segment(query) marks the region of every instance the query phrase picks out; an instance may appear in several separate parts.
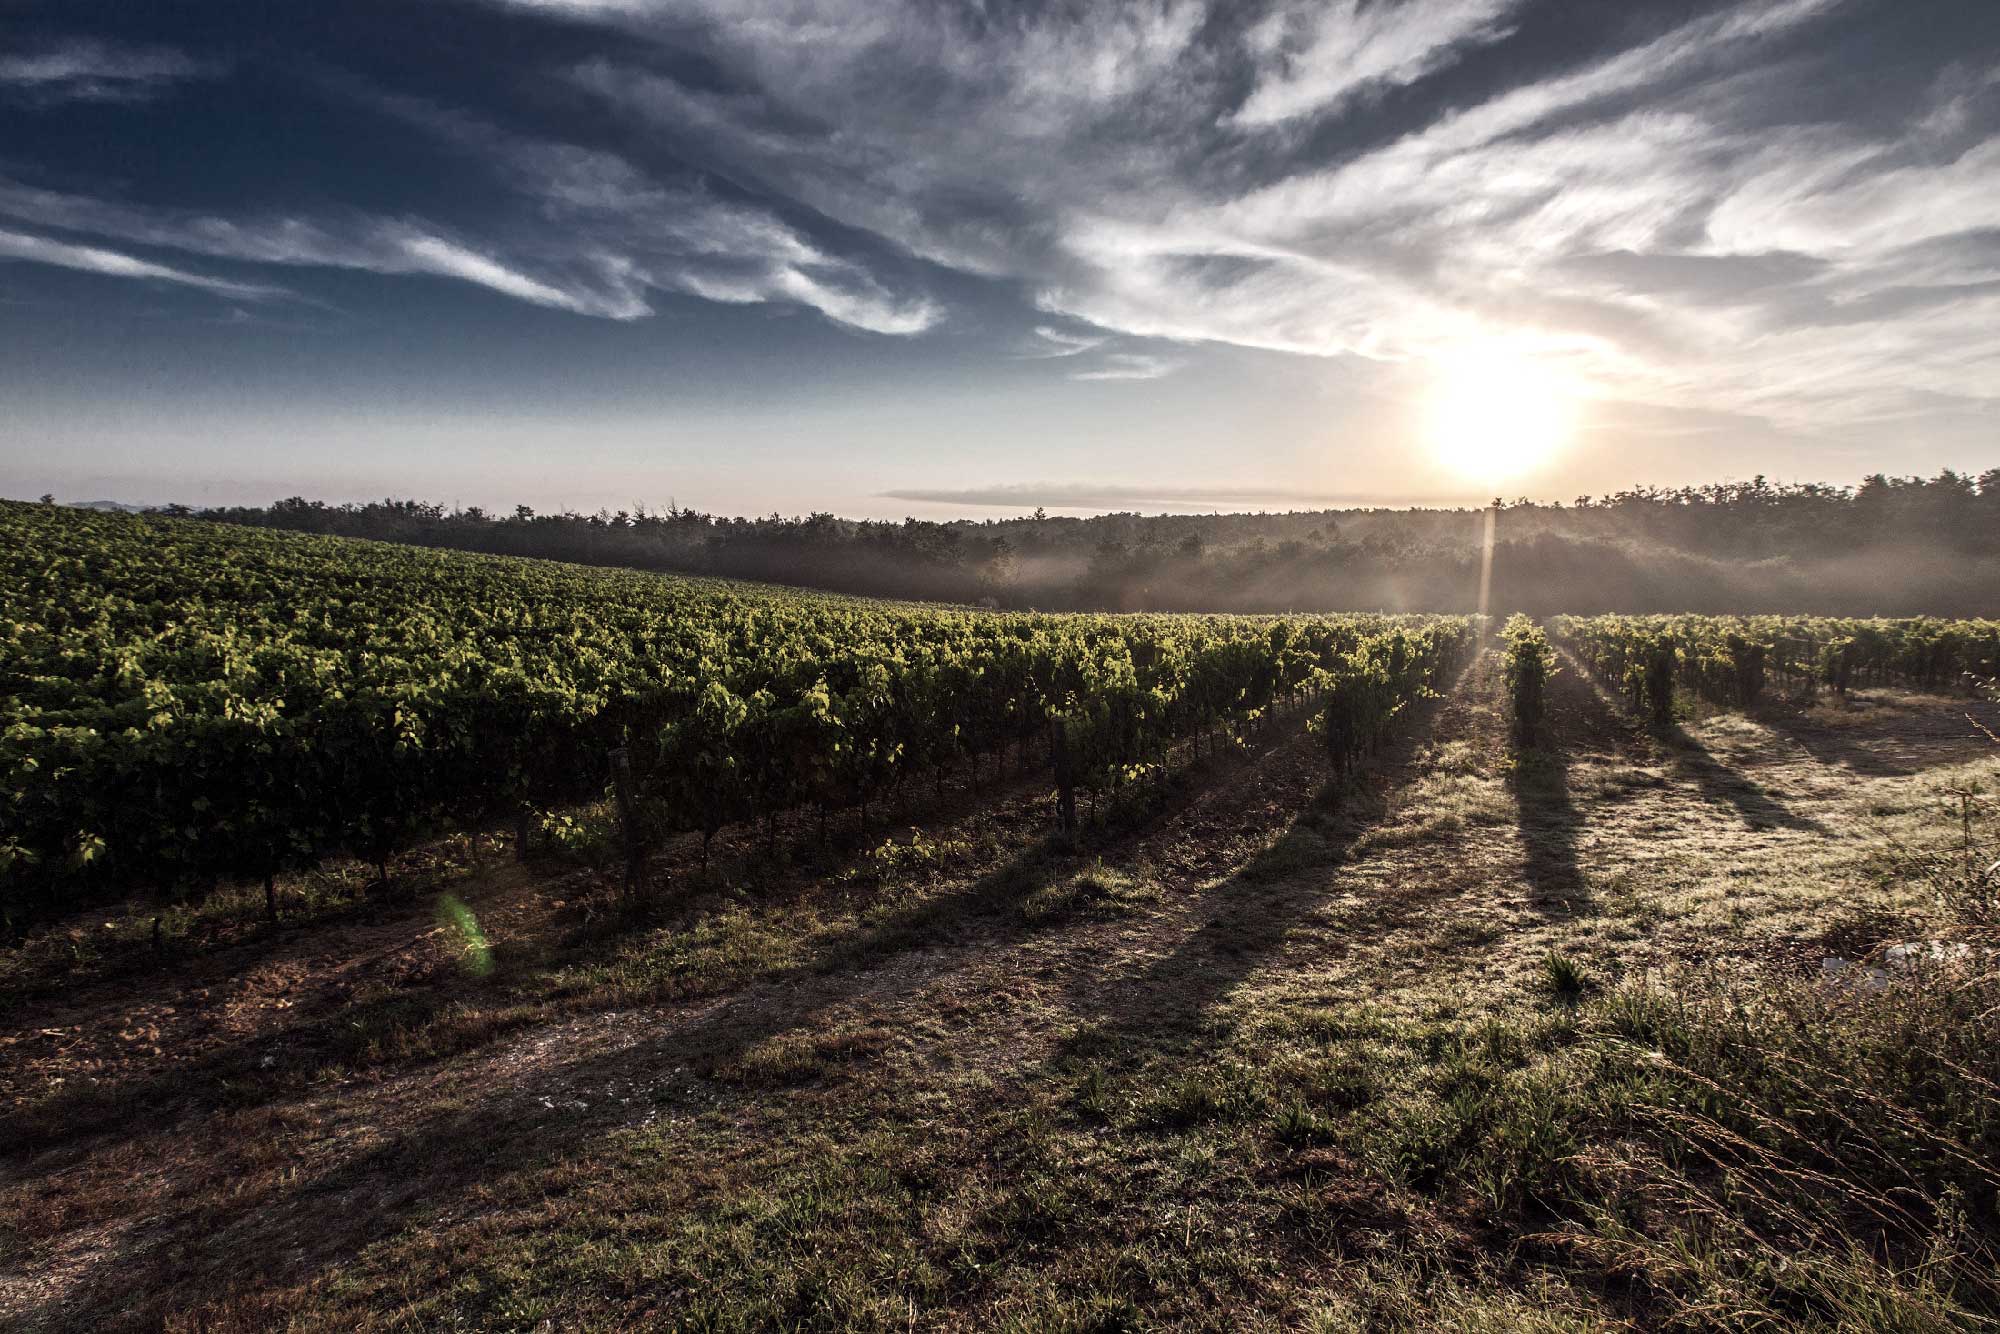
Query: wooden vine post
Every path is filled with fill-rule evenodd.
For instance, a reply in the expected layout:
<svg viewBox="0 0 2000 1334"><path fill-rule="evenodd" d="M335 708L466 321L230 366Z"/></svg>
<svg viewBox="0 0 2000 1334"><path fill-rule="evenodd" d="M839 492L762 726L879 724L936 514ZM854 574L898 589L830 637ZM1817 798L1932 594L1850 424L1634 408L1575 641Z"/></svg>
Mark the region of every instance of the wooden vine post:
<svg viewBox="0 0 2000 1334"><path fill-rule="evenodd" d="M633 792L629 751L625 746L611 748L608 753L626 860L624 890L629 899L636 901L644 897L648 892L645 849Z"/></svg>
<svg viewBox="0 0 2000 1334"><path fill-rule="evenodd" d="M514 813L515 835L515 861L525 863L530 859L533 814L532 806L523 798L517 803Z"/></svg>
<svg viewBox="0 0 2000 1334"><path fill-rule="evenodd" d="M1057 718L1051 722L1051 747L1059 796L1059 817L1063 833L1074 833L1077 826L1075 783L1068 728L1065 719Z"/></svg>

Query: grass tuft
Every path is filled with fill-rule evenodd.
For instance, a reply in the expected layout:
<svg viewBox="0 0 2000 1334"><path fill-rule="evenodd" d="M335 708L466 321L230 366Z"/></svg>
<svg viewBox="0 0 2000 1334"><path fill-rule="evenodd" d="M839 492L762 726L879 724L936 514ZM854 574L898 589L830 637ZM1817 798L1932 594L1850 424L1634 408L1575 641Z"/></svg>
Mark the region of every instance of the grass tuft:
<svg viewBox="0 0 2000 1334"><path fill-rule="evenodd" d="M1562 952L1552 949L1543 956L1540 963L1539 983L1545 992L1563 1003L1573 1004L1580 1000L1591 987L1591 980L1581 965Z"/></svg>

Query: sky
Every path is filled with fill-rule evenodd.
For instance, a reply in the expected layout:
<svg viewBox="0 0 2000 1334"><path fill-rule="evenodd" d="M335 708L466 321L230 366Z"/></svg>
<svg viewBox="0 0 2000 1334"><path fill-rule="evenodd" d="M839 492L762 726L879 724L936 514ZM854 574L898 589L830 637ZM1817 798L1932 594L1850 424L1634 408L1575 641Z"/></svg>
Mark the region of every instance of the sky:
<svg viewBox="0 0 2000 1334"><path fill-rule="evenodd" d="M1311 0L930 0L0 1L0 496L211 504L401 496L492 507L690 506L712 512L995 517L1029 511L1279 509L1599 494L1623 487L1750 479L1829 481L2000 464L2000 0Z"/></svg>

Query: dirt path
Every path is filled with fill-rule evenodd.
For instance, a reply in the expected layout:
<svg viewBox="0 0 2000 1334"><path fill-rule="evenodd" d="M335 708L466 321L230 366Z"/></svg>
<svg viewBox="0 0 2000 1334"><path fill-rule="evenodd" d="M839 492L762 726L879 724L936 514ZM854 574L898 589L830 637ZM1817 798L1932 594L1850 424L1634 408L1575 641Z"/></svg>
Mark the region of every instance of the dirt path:
<svg viewBox="0 0 2000 1334"><path fill-rule="evenodd" d="M411 1015L412 1025L467 1027L463 1045L301 1090L242 1088L219 1102L206 1092L163 1119L0 1159L0 1315L27 1328L147 1327L177 1310L243 1328L270 1322L335 1281L359 1281L364 1305L390 1300L408 1252L477 1252L499 1234L524 1253L550 1222L522 1200L614 1189L635 1142L700 1142L704 1156L662 1189L690 1210L757 1185L805 1145L923 1116L939 1125L937 1153L994 1154L1023 1110L1048 1103L1075 1051L1170 1049L1218 1027L1354 1004L1472 1016L1518 997L1552 948L1607 976L1690 961L1808 967L1824 949L1833 885L1871 815L1917 801L1921 775L1989 752L1958 701L1872 696L1841 712L1781 709L1700 723L1665 741L1644 732L1570 662L1556 679L1545 756L1517 764L1509 744L1497 653L1485 652L1338 807L1321 794L1322 761L1303 735L1218 766L1133 829L1071 852L1040 843L1040 794L1022 793L926 830L939 845L980 847L926 885L876 905L839 890L756 921L769 960L713 994L630 1003L630 991L549 988L533 1005L478 1004L477 990ZM506 906L538 891L513 873L478 894L494 938L546 927L547 914ZM730 903L649 936L641 964L743 923L743 909ZM404 959L433 929L422 918L368 928L365 959ZM365 1281L339 1278L375 1246L392 1257L358 1265ZM206 985L251 988L256 971ZM132 1014L167 1003L137 992ZM1997 728L2000 709L1971 710Z"/></svg>

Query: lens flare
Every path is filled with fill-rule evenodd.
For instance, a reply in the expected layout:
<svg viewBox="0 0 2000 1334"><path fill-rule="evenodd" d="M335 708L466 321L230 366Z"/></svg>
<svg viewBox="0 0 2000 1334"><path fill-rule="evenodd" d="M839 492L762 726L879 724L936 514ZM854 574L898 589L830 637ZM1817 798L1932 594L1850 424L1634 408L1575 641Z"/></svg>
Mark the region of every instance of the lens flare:
<svg viewBox="0 0 2000 1334"><path fill-rule="evenodd" d="M438 921L458 949L460 967L471 976L482 977L492 973L494 965L491 948L483 929L471 909L455 896L446 893L438 900Z"/></svg>

